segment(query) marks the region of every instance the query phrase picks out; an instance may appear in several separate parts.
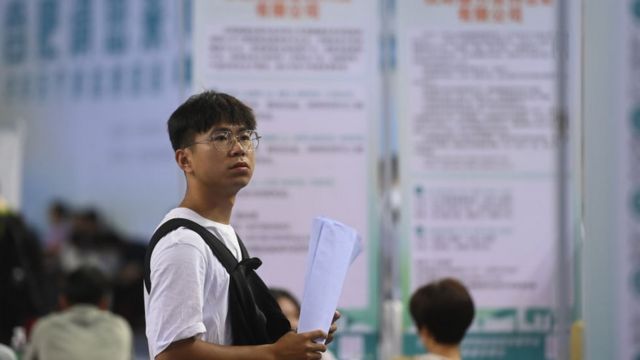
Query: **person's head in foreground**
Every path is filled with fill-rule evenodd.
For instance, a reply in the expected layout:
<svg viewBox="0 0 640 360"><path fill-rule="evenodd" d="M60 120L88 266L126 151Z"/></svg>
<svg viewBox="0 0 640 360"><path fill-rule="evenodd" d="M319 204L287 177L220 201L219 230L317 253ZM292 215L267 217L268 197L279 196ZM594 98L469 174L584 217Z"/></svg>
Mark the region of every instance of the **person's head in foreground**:
<svg viewBox="0 0 640 360"><path fill-rule="evenodd" d="M418 330L419 336L425 347L429 352L447 358L460 359L460 350L459 346L474 318L475 310L472 298L465 286L458 280L451 278L445 278L425 285L415 291L410 300L409 308L411 316Z"/></svg>
<svg viewBox="0 0 640 360"><path fill-rule="evenodd" d="M201 196L205 193L213 192L221 196L233 196L242 188L248 184L252 176L255 163L255 151L259 142L259 137L256 131L256 122L252 109L231 95L209 90L191 97L175 110L168 122L168 132L177 163L186 175L188 190L187 200L192 196Z"/></svg>

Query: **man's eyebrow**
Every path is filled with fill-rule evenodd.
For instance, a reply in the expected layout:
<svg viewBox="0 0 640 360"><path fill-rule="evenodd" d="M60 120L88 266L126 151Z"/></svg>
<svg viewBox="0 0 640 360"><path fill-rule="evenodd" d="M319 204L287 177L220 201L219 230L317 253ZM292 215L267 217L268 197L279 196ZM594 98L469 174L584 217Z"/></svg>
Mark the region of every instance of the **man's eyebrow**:
<svg viewBox="0 0 640 360"><path fill-rule="evenodd" d="M213 132L218 132L227 131L232 132L234 131L233 128L232 128L225 126L220 126L218 127L214 127L212 131ZM236 131L245 131L250 130L246 128L248 127L242 126L235 129L237 129Z"/></svg>

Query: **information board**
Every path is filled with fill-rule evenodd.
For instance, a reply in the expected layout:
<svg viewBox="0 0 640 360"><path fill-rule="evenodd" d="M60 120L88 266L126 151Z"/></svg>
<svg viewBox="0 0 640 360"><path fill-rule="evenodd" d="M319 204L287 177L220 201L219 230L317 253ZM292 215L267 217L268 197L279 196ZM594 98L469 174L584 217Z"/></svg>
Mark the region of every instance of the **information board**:
<svg viewBox="0 0 640 360"><path fill-rule="evenodd" d="M549 344L553 321L555 251L556 247L555 152L554 128L555 74L554 42L555 6L553 1L456 1L426 0L398 3L398 76L401 176L403 183L403 215L404 247L403 292L405 299L422 284L443 277L457 277L468 286L476 303L477 313L473 327L463 346L463 358L498 358L503 359L544 358L553 349ZM405 342L405 353L424 352L407 316Z"/></svg>
<svg viewBox="0 0 640 360"><path fill-rule="evenodd" d="M372 356L377 324L377 263L378 235L376 183L377 135L381 110L378 59L378 3L366 0L308 0L292 1L270 0L202 0L194 3L193 92L212 89L229 93L248 103L257 116L257 131L262 137L256 156L256 169L251 184L238 194L231 222L253 256L259 257L264 262L258 271L270 286L284 287L302 298L305 264L312 219L316 216L325 216L354 227L363 238L364 251L350 267L339 304L345 315L342 330L351 334L337 341L339 356Z"/></svg>

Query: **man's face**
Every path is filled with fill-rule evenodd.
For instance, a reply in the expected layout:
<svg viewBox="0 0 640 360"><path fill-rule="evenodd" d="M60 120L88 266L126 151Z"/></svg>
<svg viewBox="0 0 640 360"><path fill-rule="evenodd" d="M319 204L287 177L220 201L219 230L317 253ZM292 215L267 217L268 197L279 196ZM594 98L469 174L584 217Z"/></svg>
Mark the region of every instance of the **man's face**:
<svg viewBox="0 0 640 360"><path fill-rule="evenodd" d="M196 135L193 143L184 150L190 152L191 165L189 173L194 181L208 188L213 188L228 195L234 195L241 189L248 184L252 176L255 164L255 150L251 144L253 134L250 130L241 126L225 124L224 123L215 126L207 132Z"/></svg>

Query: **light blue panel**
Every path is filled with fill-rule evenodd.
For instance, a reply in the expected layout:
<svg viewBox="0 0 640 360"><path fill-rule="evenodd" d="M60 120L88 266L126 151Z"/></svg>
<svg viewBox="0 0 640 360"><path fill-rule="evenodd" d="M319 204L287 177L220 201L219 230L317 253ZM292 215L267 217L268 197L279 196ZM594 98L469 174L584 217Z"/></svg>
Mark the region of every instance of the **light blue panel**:
<svg viewBox="0 0 640 360"><path fill-rule="evenodd" d="M583 261L583 304L584 308L586 355L588 359L618 359L615 339L620 335L615 332L616 306L615 283L617 267L615 253L617 238L615 202L618 178L615 125L618 90L614 75L619 59L618 42L619 32L616 5L625 1L613 2L597 0L584 0L584 100L583 104L584 114L584 224L586 232Z"/></svg>

